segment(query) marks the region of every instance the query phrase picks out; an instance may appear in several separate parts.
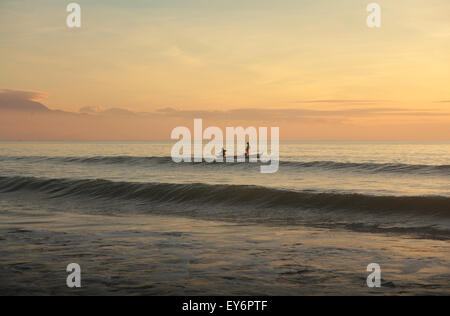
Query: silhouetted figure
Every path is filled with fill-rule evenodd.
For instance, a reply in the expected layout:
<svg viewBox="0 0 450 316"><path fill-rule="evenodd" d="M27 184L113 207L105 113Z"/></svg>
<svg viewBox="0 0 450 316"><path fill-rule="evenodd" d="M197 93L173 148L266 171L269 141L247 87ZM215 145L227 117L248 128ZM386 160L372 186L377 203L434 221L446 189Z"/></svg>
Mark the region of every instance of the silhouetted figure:
<svg viewBox="0 0 450 316"><path fill-rule="evenodd" d="M226 152L227 152L224 147L222 150L222 156L225 160L226 156Z"/></svg>
<svg viewBox="0 0 450 316"><path fill-rule="evenodd" d="M247 143L245 157L248 159L250 156L250 145L248 141Z"/></svg>

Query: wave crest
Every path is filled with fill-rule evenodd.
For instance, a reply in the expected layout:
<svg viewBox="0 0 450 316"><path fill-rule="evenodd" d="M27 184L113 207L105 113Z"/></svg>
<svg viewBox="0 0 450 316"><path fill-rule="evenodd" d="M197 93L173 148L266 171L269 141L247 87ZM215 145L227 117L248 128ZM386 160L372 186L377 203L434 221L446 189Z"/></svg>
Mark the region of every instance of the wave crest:
<svg viewBox="0 0 450 316"><path fill-rule="evenodd" d="M114 199L135 200L158 203L205 205L214 207L219 205L232 206L238 206L255 209L268 209L276 213L279 209L308 210L319 210L335 212L344 211L352 211L376 213L383 212L397 212L408 215L437 216L450 216L450 198L441 196L377 196L357 194L306 191L294 191L255 186L233 185L210 185L199 183L187 184L115 182L99 179L84 179L80 180L66 179L48 179L25 177L0 177L0 193L7 193L23 191L38 192L48 194L53 198L76 197L84 196L96 199Z"/></svg>

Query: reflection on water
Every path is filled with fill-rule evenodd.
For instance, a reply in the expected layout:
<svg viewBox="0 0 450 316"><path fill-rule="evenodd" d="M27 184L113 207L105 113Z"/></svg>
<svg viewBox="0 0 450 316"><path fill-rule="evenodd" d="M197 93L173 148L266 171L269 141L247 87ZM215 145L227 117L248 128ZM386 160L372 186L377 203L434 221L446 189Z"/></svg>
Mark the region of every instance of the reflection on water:
<svg viewBox="0 0 450 316"><path fill-rule="evenodd" d="M2 213L0 228L2 241L0 273L1 284L0 294L101 294L124 295L135 294L158 295L284 295L325 294L343 295L363 294L450 294L450 245L445 241L413 240L376 235L294 227L279 228L257 225L244 225L158 216L116 217L58 214L27 210L19 217L10 217ZM78 262L82 268L82 289L71 290L65 287L66 265L72 262ZM382 266L382 289L370 289L366 287L367 265L374 261Z"/></svg>

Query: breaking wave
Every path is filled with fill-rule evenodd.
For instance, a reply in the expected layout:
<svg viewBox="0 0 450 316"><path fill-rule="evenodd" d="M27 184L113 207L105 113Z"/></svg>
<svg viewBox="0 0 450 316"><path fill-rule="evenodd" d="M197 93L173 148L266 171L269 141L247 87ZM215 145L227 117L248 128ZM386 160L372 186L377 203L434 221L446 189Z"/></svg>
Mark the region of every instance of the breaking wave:
<svg viewBox="0 0 450 316"><path fill-rule="evenodd" d="M320 210L336 212L343 211L358 211L378 213L383 212L399 212L405 215L440 216L450 216L450 198L441 196L378 196L358 194L308 191L295 191L256 186L232 185L211 185L199 183L187 184L114 182L100 179L83 179L79 180L69 179L51 179L27 177L0 177L0 193L9 193L23 191L28 191L48 194L53 198L88 197L96 199L112 199L135 200L159 203L185 204L203 205L217 207L218 205L248 207L255 209L266 209L276 212L280 209L311 210Z"/></svg>

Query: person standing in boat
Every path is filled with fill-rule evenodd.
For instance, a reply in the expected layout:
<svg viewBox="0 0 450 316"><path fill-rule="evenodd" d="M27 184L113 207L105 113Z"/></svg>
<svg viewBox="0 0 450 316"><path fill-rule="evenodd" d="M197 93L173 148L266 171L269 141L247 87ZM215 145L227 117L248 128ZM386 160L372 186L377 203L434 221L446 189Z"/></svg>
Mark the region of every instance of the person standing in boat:
<svg viewBox="0 0 450 316"><path fill-rule="evenodd" d="M250 156L250 144L248 141L247 143L245 155L246 158L248 159Z"/></svg>

